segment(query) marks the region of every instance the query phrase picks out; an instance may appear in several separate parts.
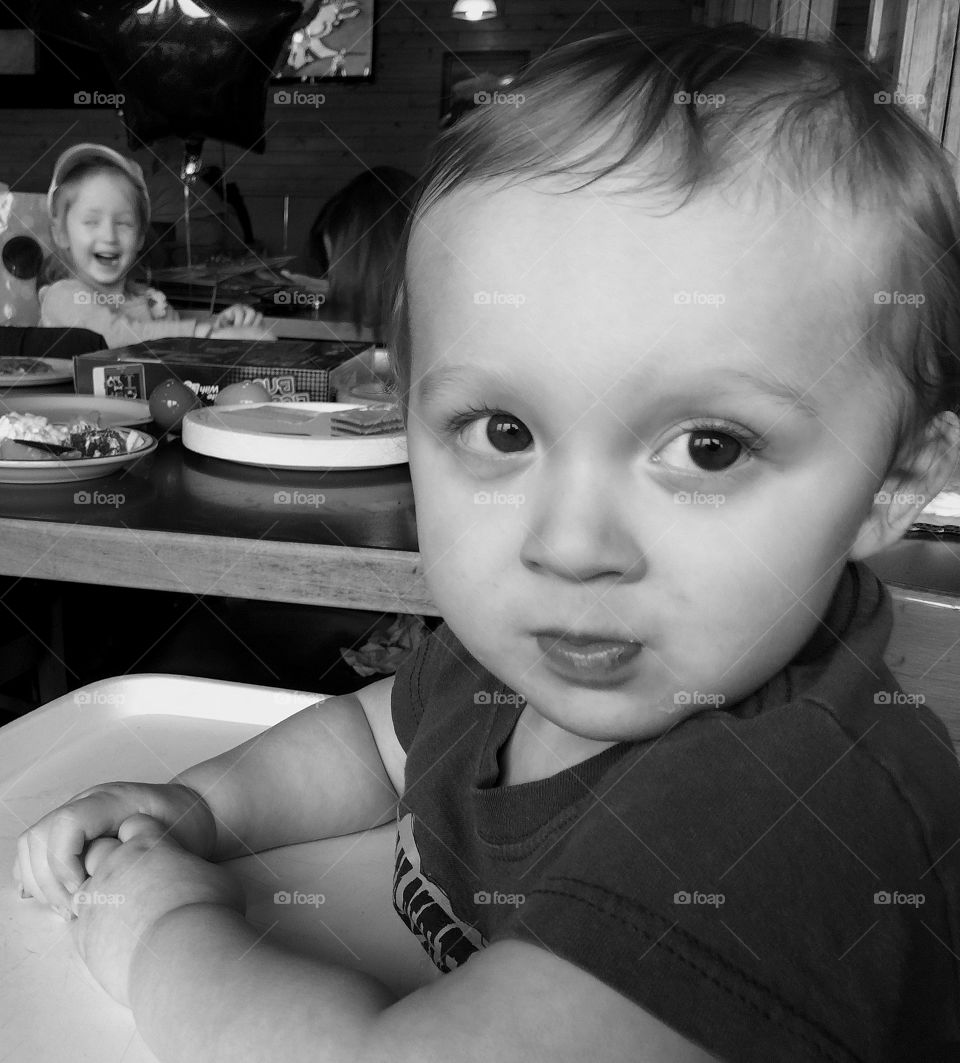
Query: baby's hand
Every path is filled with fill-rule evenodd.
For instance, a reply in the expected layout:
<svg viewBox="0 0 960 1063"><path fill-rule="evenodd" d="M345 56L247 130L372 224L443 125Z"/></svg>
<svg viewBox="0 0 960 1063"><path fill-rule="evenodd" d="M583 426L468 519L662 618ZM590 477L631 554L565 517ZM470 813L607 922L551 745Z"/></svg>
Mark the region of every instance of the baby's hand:
<svg viewBox="0 0 960 1063"><path fill-rule="evenodd" d="M223 311L213 319L212 331L234 327L245 328L261 325L263 315L251 307L241 304L234 304Z"/></svg>
<svg viewBox="0 0 960 1063"><path fill-rule="evenodd" d="M49 813L19 836L18 854L13 871L14 882L24 896L43 901L65 913L70 908L74 894L90 871L85 866L88 846L104 836L116 838L120 825L132 815L144 812L171 826L177 839L194 853L212 856L216 843L216 826L209 808L196 792L180 784L154 785L122 782L101 785L82 792L63 805Z"/></svg>
<svg viewBox="0 0 960 1063"><path fill-rule="evenodd" d="M118 832L119 840L104 839L90 847L87 862L91 876L74 895L72 911L77 917L75 940L79 953L96 979L119 1003L129 1006L128 986L130 970L136 951L159 919L176 908L192 904L215 904L245 912L243 890L231 873L188 852L174 841L166 826L146 815L136 815L124 821Z"/></svg>

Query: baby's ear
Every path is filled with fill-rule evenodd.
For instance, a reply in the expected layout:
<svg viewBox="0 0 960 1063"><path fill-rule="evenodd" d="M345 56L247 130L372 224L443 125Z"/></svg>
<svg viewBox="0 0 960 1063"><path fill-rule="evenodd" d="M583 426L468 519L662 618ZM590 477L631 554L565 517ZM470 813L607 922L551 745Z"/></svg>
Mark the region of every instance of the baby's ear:
<svg viewBox="0 0 960 1063"><path fill-rule="evenodd" d="M956 413L946 411L937 415L928 425L921 439L899 453L880 490L876 493L871 511L861 526L850 555L852 559L862 560L892 545L903 537L920 513L944 487L954 470L960 457L960 422Z"/></svg>

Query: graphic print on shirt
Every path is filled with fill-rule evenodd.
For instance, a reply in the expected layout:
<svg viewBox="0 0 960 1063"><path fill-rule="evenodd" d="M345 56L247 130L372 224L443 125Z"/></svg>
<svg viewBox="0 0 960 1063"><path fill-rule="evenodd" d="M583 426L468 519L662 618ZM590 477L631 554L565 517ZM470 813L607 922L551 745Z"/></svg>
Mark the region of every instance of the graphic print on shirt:
<svg viewBox="0 0 960 1063"><path fill-rule="evenodd" d="M419 940L440 971L449 972L465 963L473 953L484 947L487 943L480 931L456 917L446 893L423 873L413 830L413 814L408 812L399 819L395 863L394 886L394 905L399 915Z"/></svg>

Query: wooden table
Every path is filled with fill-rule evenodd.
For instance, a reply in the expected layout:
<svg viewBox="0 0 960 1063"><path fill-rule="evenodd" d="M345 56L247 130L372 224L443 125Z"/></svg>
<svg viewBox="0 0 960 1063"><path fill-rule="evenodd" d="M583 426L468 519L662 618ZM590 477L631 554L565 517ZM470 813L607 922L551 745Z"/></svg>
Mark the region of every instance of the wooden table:
<svg viewBox="0 0 960 1063"><path fill-rule="evenodd" d="M0 574L54 580L390 612L437 615L423 581L417 545L412 489L407 466L351 472L299 472L252 468L186 452L178 439L161 443L155 454L122 473L94 481L38 485L0 485Z"/></svg>

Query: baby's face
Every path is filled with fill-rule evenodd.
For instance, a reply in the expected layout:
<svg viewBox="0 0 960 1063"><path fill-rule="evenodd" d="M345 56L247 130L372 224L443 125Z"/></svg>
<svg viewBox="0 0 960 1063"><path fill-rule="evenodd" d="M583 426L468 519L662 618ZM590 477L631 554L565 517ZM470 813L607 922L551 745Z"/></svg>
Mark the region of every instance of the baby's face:
<svg viewBox="0 0 960 1063"><path fill-rule="evenodd" d="M604 741L655 736L689 713L733 702L756 689L794 656L823 614L885 472L894 437L891 385L853 351L865 302L872 300L865 241L834 223L835 235L800 206L779 216L736 210L714 198L661 218L591 190L560 196L519 188L489 194L461 191L432 210L415 232L409 260L412 366L408 435L422 553L430 589L445 619L473 655L552 723L579 736Z"/></svg>

